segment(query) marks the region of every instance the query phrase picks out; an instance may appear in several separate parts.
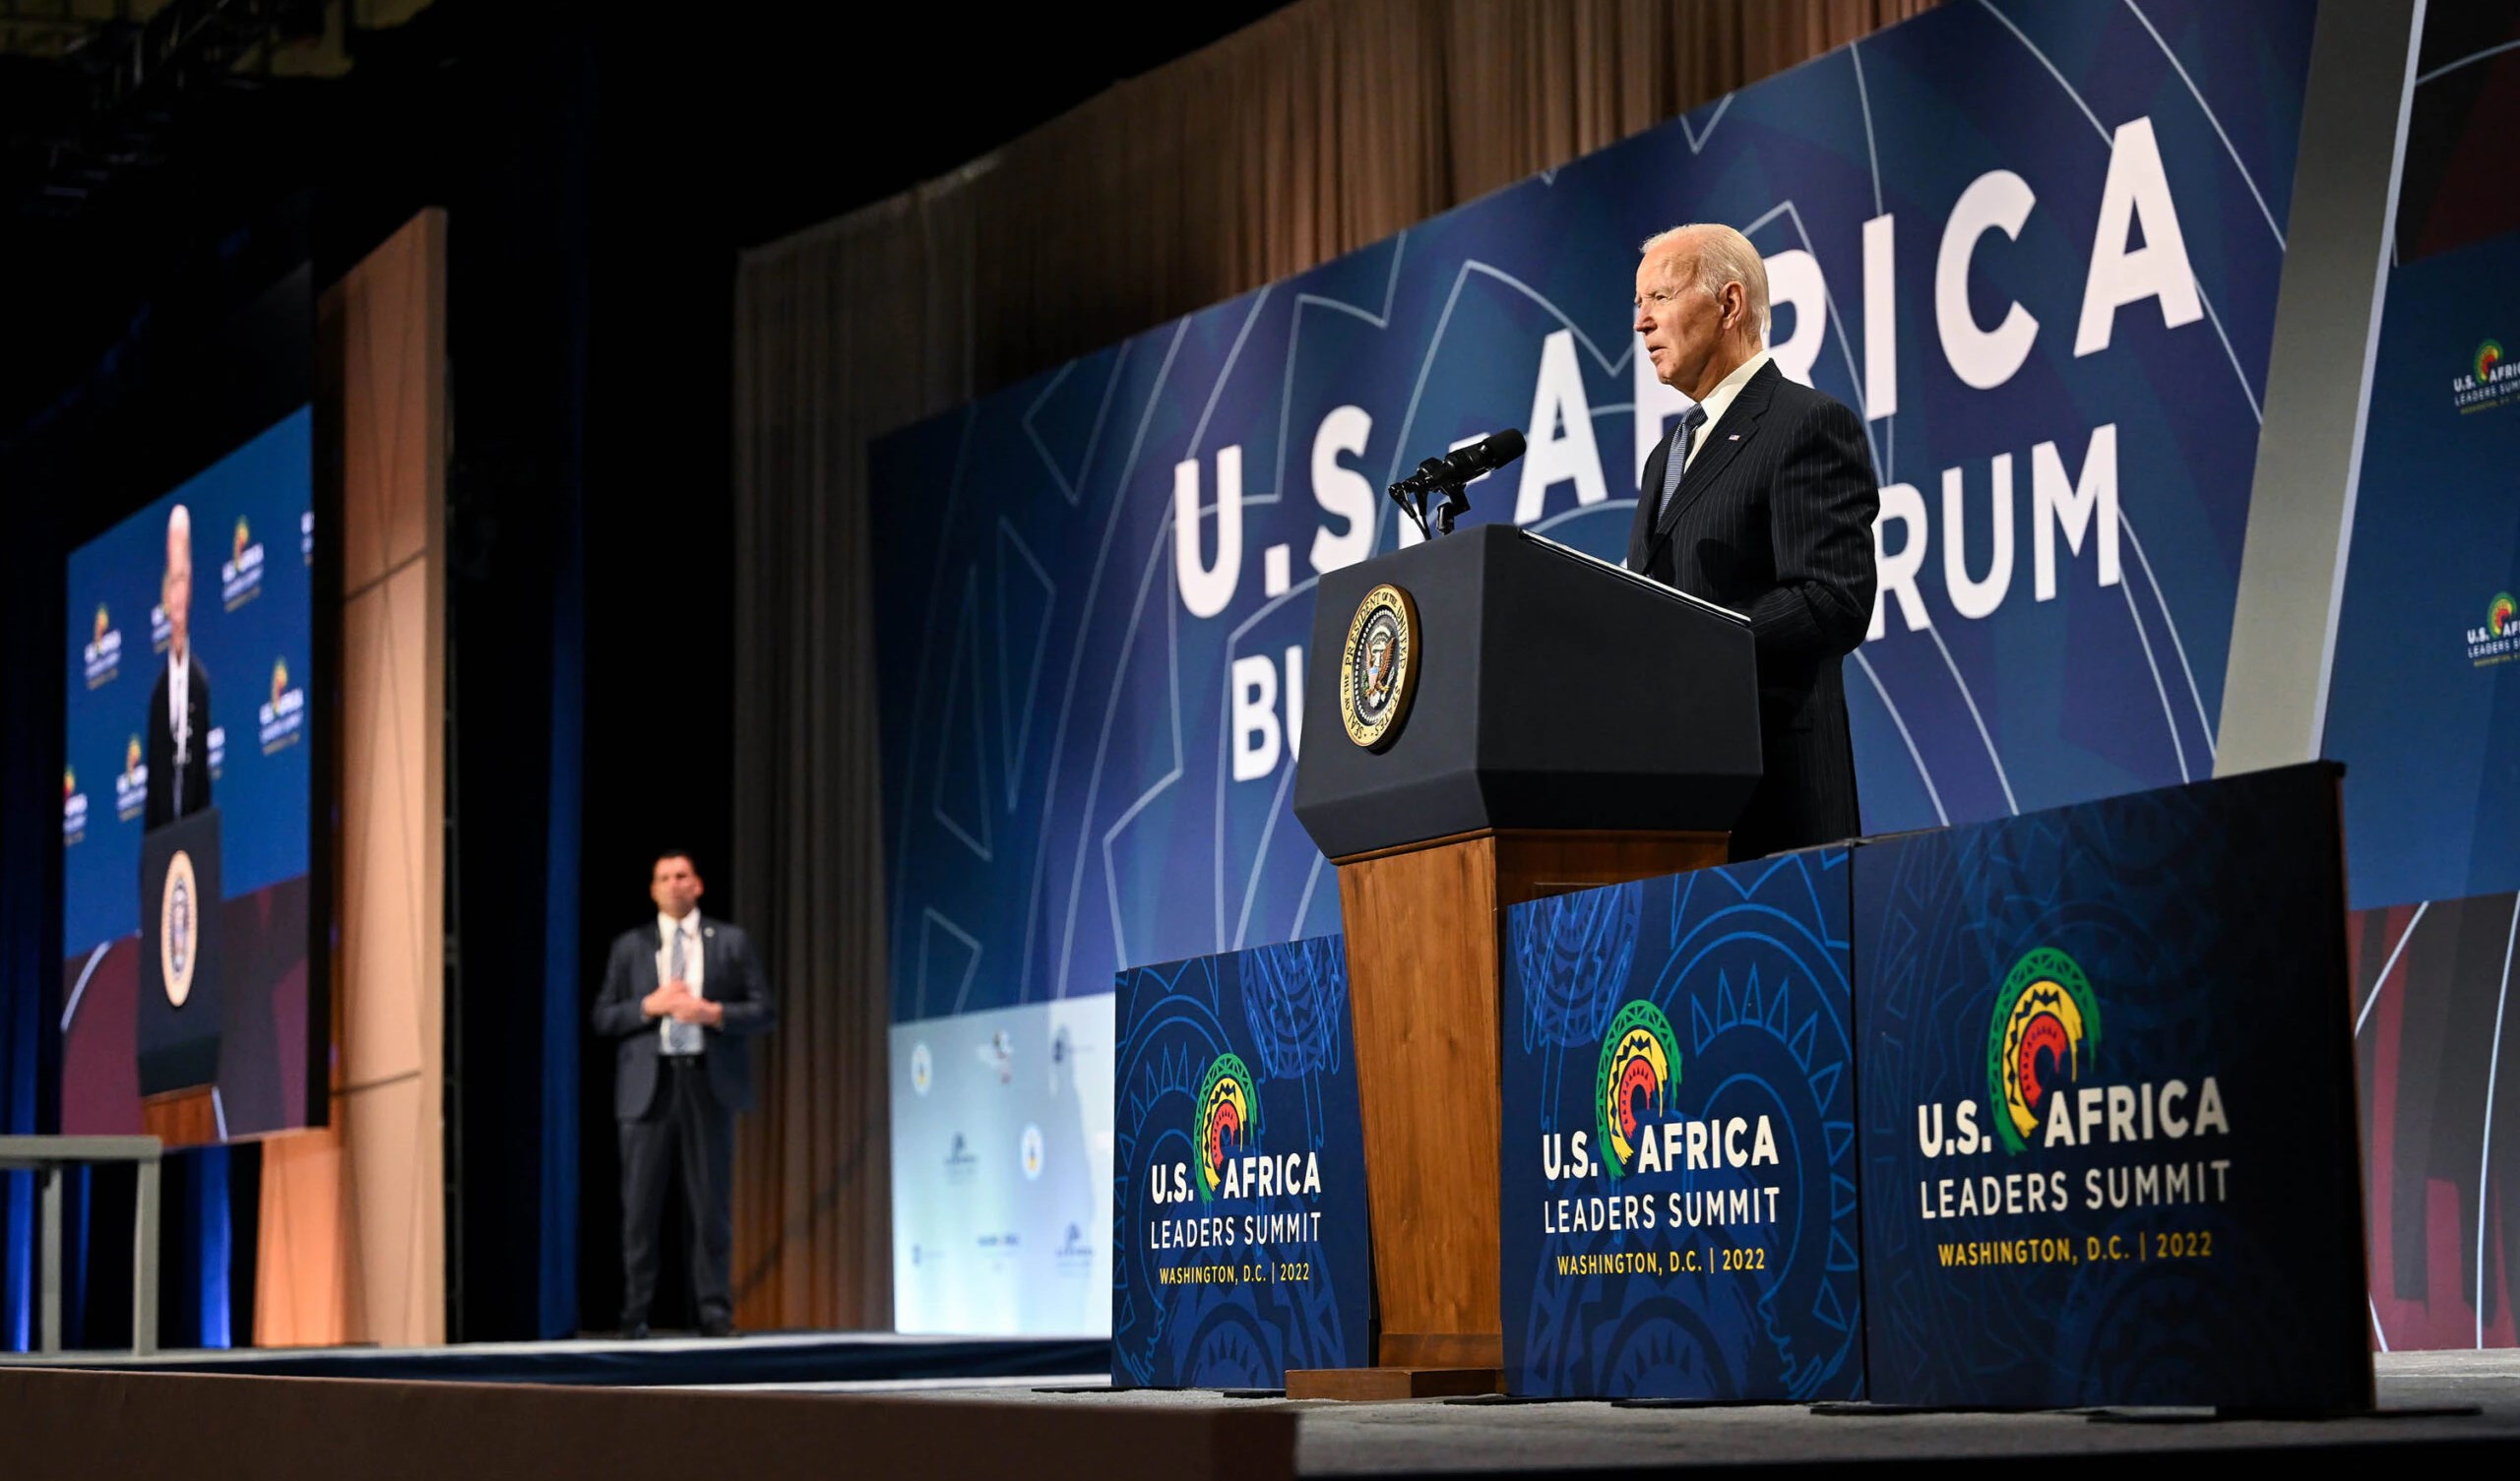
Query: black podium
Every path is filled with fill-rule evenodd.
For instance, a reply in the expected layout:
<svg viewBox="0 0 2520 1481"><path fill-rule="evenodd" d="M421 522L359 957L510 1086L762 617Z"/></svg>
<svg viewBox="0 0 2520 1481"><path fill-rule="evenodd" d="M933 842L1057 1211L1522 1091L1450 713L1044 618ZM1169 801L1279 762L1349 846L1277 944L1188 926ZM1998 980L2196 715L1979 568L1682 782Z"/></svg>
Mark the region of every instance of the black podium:
<svg viewBox="0 0 2520 1481"><path fill-rule="evenodd" d="M1502 1359L1498 1242L1499 998L1504 908L1536 897L1723 863L1728 832L1761 775L1756 672L1751 634L1743 618L1509 525L1482 525L1324 576L1318 586L1293 810L1339 874L1364 1132L1378 1322L1377 1368L1290 1373L1290 1396L1413 1396L1498 1388Z"/></svg>
<svg viewBox="0 0 2520 1481"><path fill-rule="evenodd" d="M217 1081L222 1021L219 938L222 903L220 813L214 806L147 832L142 840L140 967L136 1026L139 1084L144 1099L206 1088Z"/></svg>

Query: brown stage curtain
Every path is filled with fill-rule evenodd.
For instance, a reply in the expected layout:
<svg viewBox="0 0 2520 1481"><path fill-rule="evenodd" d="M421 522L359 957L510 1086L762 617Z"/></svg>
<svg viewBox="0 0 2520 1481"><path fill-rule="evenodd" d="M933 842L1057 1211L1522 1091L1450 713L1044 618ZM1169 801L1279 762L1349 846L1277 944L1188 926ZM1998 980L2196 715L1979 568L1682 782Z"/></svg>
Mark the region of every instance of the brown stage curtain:
<svg viewBox="0 0 2520 1481"><path fill-rule="evenodd" d="M766 1047L765 1104L739 1128L735 1265L739 1322L751 1327L884 1327L891 1324L885 909L869 586L880 554L868 549L864 449L871 438L1163 322L1369 244L1437 213L1655 125L1722 94L1931 7L1931 0L1304 0L1198 53L1120 86L950 177L748 254L736 278L737 728L732 876L783 996L784 1023Z"/></svg>

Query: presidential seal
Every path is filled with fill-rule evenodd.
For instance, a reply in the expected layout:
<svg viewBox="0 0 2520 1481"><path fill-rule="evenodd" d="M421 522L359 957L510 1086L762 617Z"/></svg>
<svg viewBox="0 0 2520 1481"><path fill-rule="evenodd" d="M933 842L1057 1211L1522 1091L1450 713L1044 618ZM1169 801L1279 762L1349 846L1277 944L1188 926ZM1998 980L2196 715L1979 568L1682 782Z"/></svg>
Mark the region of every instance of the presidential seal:
<svg viewBox="0 0 2520 1481"><path fill-rule="evenodd" d="M187 999L198 962L201 901L194 866L187 852L178 849L168 862L161 901L159 945L163 987L171 1007L181 1008Z"/></svg>
<svg viewBox="0 0 2520 1481"><path fill-rule="evenodd" d="M1357 746L1379 751L1395 737L1409 710L1418 675L1418 617L1413 598L1403 589L1385 583L1367 592L1354 614L1343 652L1341 674L1341 711L1348 735Z"/></svg>

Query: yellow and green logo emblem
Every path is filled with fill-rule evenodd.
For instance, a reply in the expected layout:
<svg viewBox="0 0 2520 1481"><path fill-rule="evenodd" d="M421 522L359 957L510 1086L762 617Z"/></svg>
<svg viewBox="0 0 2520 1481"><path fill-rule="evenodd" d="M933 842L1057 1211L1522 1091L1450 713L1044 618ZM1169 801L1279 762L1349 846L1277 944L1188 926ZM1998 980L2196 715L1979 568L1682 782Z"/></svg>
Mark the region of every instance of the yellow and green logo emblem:
<svg viewBox="0 0 2520 1481"><path fill-rule="evenodd" d="M1667 1117L1670 1095L1681 1077L1681 1061L1672 1027L1663 1012L1646 1000L1631 1000L1617 1012L1605 1038L1597 1074L1598 1142L1613 1180L1633 1169L1644 1131Z"/></svg>
<svg viewBox="0 0 2520 1481"><path fill-rule="evenodd" d="M2009 1152L2022 1152L2047 1117L2050 1097L2082 1079L2101 1041L2101 1019L2096 995L2085 973L2066 952L2045 947L2030 951L2014 964L1997 996L1988 1041L1988 1090L1997 1133Z"/></svg>
<svg viewBox="0 0 2520 1481"><path fill-rule="evenodd" d="M1260 1108L1253 1077L1238 1056L1228 1053L1217 1057L1205 1075L1197 1098L1196 1145L1199 1162L1199 1191L1202 1202L1215 1198L1225 1182L1227 1165L1252 1142L1259 1130Z"/></svg>

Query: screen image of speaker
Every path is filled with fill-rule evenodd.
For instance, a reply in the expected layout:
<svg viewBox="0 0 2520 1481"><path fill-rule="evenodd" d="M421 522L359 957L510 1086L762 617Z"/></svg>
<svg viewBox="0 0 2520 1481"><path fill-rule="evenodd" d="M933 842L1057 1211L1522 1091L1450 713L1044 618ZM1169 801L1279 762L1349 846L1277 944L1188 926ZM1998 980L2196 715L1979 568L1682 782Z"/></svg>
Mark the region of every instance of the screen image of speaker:
<svg viewBox="0 0 2520 1481"><path fill-rule="evenodd" d="M70 1134L154 1133L180 1146L298 1128L319 1121L326 1016L309 983L313 795L318 773L318 640L312 620L319 564L313 497L313 411L302 404L257 430L69 554L63 835L61 1130Z"/></svg>

